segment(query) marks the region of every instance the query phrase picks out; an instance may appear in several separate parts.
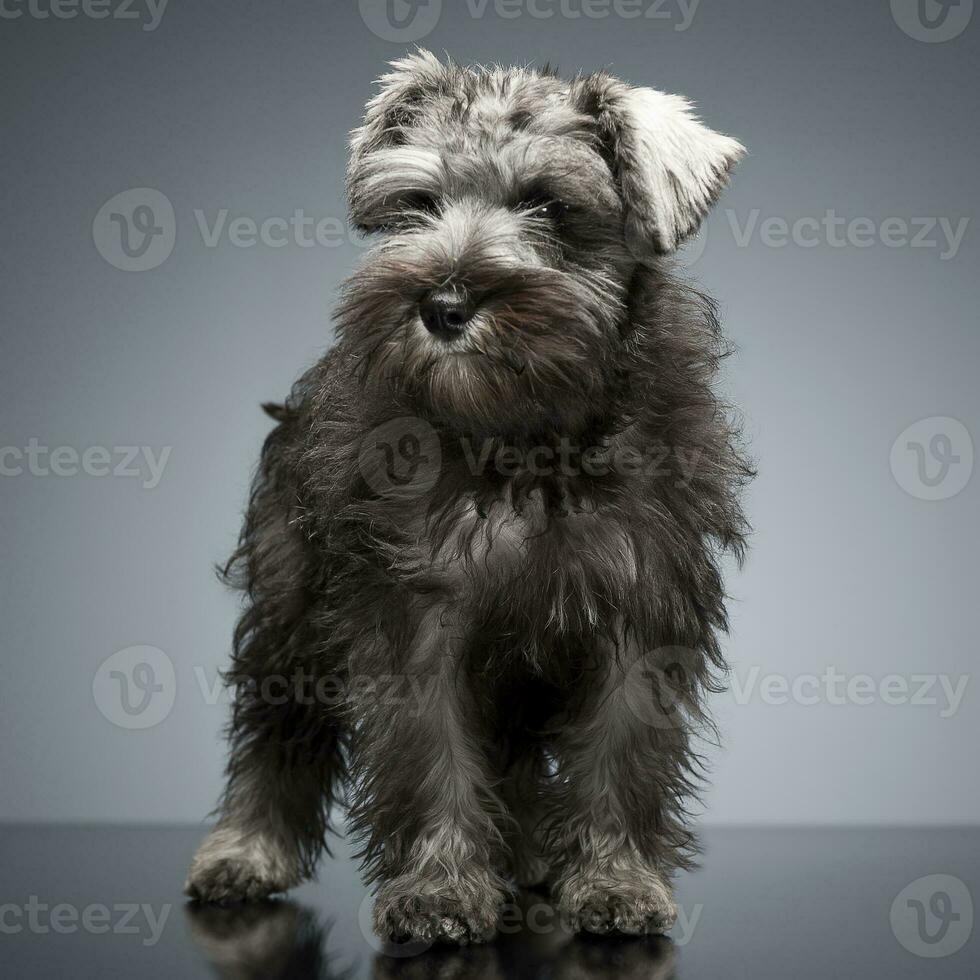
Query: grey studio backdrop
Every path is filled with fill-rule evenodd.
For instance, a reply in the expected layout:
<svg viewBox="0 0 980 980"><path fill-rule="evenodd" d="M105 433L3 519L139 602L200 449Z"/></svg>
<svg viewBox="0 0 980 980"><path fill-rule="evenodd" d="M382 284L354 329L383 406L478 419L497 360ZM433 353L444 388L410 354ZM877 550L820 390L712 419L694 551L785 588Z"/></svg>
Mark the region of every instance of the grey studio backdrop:
<svg viewBox="0 0 980 980"><path fill-rule="evenodd" d="M330 311L340 282L364 249L343 227L346 138L385 63L418 42L465 62L555 62L564 71L601 69L694 98L710 124L738 136L751 150L683 264L721 304L724 325L740 352L725 365L724 390L740 406L760 474L746 501L756 531L745 570L730 573L733 689L714 700L725 745L709 751L713 772L705 820L714 823L973 823L980 818L975 746L980 742L980 693L974 680L980 479L970 479L980 425L977 190L980 28L971 0L923 22L914 3L573 0L355 3L219 0L62 8L7 0L0 21L3 146L0 319L2 614L0 818L10 821L199 821L220 792L226 702L215 682L227 658L236 605L212 574L235 542L251 469L269 424L257 404L284 396L295 377L331 343Z"/></svg>

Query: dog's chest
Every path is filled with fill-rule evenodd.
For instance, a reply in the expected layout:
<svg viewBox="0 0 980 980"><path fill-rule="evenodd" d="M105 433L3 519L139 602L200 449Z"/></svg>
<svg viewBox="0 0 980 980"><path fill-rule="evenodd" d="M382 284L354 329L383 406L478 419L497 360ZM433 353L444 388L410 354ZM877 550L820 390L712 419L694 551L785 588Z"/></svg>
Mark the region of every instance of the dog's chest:
<svg viewBox="0 0 980 980"><path fill-rule="evenodd" d="M505 581L522 574L529 561L529 541L535 533L541 533L541 516L533 505L518 510L509 504L499 503L484 512L471 499L459 507L459 512L446 525L442 534L429 543L435 545L430 569L433 575L458 587L483 587L495 581Z"/></svg>
<svg viewBox="0 0 980 980"><path fill-rule="evenodd" d="M617 512L595 505L558 513L548 508L541 497L533 496L519 506L500 500L485 509L466 499L441 520L421 522L413 564L427 585L446 588L458 599L475 598L482 602L492 595L505 599L520 594L522 603L530 598L545 605L558 607L570 601L590 603L596 594L624 594L636 586L636 542Z"/></svg>

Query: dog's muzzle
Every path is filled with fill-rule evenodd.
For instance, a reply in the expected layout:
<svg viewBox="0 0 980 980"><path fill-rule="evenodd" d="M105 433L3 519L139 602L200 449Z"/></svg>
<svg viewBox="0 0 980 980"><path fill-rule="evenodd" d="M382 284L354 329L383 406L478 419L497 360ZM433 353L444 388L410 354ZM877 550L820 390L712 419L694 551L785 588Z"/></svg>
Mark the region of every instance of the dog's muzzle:
<svg viewBox="0 0 980 980"><path fill-rule="evenodd" d="M423 324L430 333L443 340L452 340L462 335L475 310L475 306L462 291L454 290L444 290L435 291L427 295L419 304L419 314Z"/></svg>

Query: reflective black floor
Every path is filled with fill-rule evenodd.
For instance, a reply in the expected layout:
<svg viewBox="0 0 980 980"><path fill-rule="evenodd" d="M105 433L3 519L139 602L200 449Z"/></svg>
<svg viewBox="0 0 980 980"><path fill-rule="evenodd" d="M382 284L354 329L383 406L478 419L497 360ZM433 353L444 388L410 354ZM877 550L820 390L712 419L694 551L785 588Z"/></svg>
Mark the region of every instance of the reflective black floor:
<svg viewBox="0 0 980 980"><path fill-rule="evenodd" d="M344 847L321 866L319 883L298 889L288 900L233 910L187 906L179 892L186 867L202 830L182 828L0 828L0 973L8 978L96 977L351 978L619 978L685 978L980 977L980 939L973 935L973 896L980 896L980 830L790 830L706 830L704 868L678 881L681 915L669 939L629 940L575 938L562 931L545 897L528 892L508 915L501 938L490 946L465 949L385 949L369 932L369 900Z"/></svg>

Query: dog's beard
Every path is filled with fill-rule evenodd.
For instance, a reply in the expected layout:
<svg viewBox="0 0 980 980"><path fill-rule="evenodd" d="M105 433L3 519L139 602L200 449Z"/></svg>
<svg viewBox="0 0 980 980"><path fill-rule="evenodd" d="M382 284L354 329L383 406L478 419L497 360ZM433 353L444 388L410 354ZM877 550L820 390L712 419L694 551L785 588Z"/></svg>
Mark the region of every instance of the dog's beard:
<svg viewBox="0 0 980 980"><path fill-rule="evenodd" d="M617 286L599 273L536 264L524 266L493 248L474 249L447 274L445 262L433 262L417 249L399 248L397 241L383 245L346 284L337 319L342 337L360 351L365 383L380 382L420 414L453 427L496 434L532 431L542 427L566 432L583 424L587 414L601 404L617 361L623 303ZM444 341L427 333L418 314L418 301L429 291L443 287L449 280L478 299L478 309L457 340Z"/></svg>

